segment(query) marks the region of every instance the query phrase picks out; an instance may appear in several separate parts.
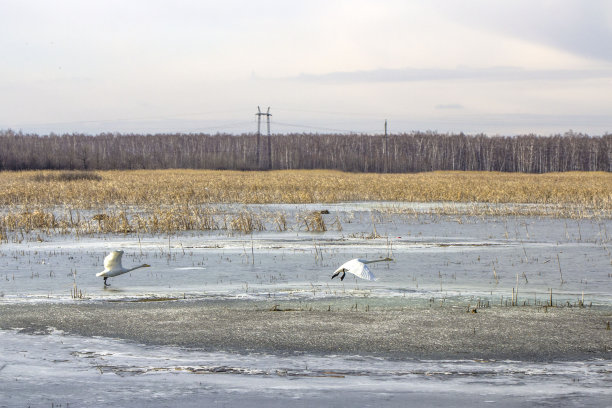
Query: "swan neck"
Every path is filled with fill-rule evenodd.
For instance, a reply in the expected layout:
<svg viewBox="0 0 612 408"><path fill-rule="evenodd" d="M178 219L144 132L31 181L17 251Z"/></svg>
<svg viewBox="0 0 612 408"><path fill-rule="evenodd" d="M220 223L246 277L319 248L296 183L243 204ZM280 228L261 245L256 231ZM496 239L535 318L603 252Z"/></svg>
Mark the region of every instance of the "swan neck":
<svg viewBox="0 0 612 408"><path fill-rule="evenodd" d="M393 260L389 258L385 258L383 259L371 260L367 260L362 263L366 264L380 262L387 261L391 261Z"/></svg>

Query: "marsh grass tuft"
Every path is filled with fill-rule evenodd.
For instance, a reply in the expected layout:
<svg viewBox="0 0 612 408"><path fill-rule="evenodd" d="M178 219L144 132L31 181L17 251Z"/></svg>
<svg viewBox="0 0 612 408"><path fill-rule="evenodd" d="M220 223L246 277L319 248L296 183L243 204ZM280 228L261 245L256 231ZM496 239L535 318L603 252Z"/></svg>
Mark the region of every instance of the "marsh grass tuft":
<svg viewBox="0 0 612 408"><path fill-rule="evenodd" d="M102 177L98 174L96 172L79 170L75 170L71 171L49 172L35 172L32 178L35 182L46 182L55 181L60 182L83 181L81 180L90 181L101 181Z"/></svg>
<svg viewBox="0 0 612 408"><path fill-rule="evenodd" d="M244 234L250 234L254 231L265 231L265 223L256 213L249 211L245 209L239 213L234 215L229 215L229 231L236 231L240 232Z"/></svg>
<svg viewBox="0 0 612 408"><path fill-rule="evenodd" d="M317 211L311 212L298 214L298 223L304 226L307 231L314 232L326 232L327 228L321 212Z"/></svg>
<svg viewBox="0 0 612 408"><path fill-rule="evenodd" d="M78 289L78 288L75 282L71 290L71 298L74 299L84 299L84 297L81 289Z"/></svg>

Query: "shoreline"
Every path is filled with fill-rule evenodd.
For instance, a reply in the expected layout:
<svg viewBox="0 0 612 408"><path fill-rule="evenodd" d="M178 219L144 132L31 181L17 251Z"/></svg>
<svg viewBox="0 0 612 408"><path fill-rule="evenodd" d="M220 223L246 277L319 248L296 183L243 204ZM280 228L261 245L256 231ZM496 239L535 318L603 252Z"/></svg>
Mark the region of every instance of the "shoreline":
<svg viewBox="0 0 612 408"><path fill-rule="evenodd" d="M303 303L289 301L257 302L241 300L221 300L79 303L59 304L0 304L0 329L17 329L25 333L45 333L52 328L71 335L108 337L148 345L163 345L205 350L244 353L343 355L365 355L396 359L460 359L483 360L566 361L592 359L612 359L612 331L607 329L607 322L612 321L612 309L604 309L544 307L497 307L478 309L477 313L467 313L464 307L412 306L363 308L354 310L347 301L329 300Z"/></svg>

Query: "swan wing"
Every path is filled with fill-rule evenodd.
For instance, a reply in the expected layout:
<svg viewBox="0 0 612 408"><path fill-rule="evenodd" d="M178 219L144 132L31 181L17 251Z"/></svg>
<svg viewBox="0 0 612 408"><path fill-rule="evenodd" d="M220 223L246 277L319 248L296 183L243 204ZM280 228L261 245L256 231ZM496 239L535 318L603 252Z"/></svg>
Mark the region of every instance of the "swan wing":
<svg viewBox="0 0 612 408"><path fill-rule="evenodd" d="M344 268L348 272L353 274L358 277L366 280L375 281L376 279L375 275L371 271L365 263L360 259L354 259L347 262L340 267L340 269Z"/></svg>
<svg viewBox="0 0 612 408"><path fill-rule="evenodd" d="M111 252L105 257L104 262L104 266L105 270L110 271L118 269L121 269L121 263L123 252L124 251L118 250L117 251L113 251Z"/></svg>

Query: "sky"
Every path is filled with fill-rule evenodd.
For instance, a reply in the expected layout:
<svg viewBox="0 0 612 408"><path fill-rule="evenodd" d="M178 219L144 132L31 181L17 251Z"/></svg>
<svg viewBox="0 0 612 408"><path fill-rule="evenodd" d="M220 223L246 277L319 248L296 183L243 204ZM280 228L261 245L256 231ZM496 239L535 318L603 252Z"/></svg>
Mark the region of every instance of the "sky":
<svg viewBox="0 0 612 408"><path fill-rule="evenodd" d="M271 112L271 133L383 133L385 119L390 133L425 131L499 135L535 134L546 135L571 131L597 135L612 133L612 0L308 0L211 1L207 0L0 0L0 128L39 134L120 132L125 133L252 133L257 131L257 109ZM265 116L260 129L266 133Z"/></svg>

